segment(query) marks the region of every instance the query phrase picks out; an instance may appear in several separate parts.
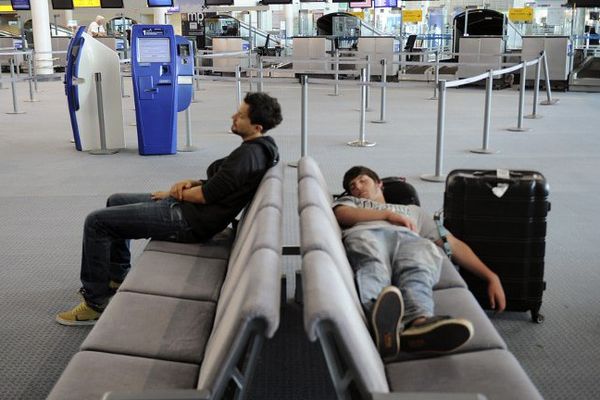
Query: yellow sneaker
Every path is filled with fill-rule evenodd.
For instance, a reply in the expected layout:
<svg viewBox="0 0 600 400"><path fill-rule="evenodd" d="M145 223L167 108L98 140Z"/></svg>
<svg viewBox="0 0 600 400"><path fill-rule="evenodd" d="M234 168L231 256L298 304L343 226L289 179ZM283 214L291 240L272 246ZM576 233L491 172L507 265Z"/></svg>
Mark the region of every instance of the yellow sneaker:
<svg viewBox="0 0 600 400"><path fill-rule="evenodd" d="M97 321L101 314L101 313L94 310L85 303L87 302L81 302L80 304L71 310L60 313L56 317L56 321L61 324L70 326L89 325L93 325Z"/></svg>

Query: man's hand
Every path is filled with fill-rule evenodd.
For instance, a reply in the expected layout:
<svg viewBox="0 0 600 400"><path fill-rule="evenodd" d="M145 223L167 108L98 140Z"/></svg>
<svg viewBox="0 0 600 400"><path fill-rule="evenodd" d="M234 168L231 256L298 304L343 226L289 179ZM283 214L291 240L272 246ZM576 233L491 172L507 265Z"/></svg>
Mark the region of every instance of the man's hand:
<svg viewBox="0 0 600 400"><path fill-rule="evenodd" d="M386 220L391 223L395 225L404 226L411 230L412 231L416 232L416 226L412 220L408 217L407 216L390 211L387 216Z"/></svg>
<svg viewBox="0 0 600 400"><path fill-rule="evenodd" d="M156 200L155 201L164 199L170 196L170 193L165 191L155 191L157 192L153 192L151 195L152 200Z"/></svg>
<svg viewBox="0 0 600 400"><path fill-rule="evenodd" d="M175 198L179 201L183 201L183 191L189 189L190 189L195 186L198 186L199 182L198 182L191 180L184 180L176 183L172 186L169 193L171 197Z"/></svg>
<svg viewBox="0 0 600 400"><path fill-rule="evenodd" d="M498 312L504 311L506 304L505 294L502 287L499 277L495 273L488 283L488 295L489 301L491 308Z"/></svg>

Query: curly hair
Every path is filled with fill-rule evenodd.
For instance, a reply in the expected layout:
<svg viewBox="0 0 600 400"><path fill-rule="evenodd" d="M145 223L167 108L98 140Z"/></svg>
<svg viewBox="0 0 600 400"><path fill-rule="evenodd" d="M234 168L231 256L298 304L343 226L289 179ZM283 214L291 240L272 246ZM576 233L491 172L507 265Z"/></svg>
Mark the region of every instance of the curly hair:
<svg viewBox="0 0 600 400"><path fill-rule="evenodd" d="M243 101L249 106L249 117L252 124L258 124L262 126L262 133L264 133L280 124L282 120L281 108L276 98L274 98L265 93L257 92L247 93Z"/></svg>
<svg viewBox="0 0 600 400"><path fill-rule="evenodd" d="M348 170L344 175L343 180L343 187L346 192L350 193L350 185L352 181L356 178L361 175L366 175L372 179L377 183L381 181L379 177L376 172L369 168L364 166L354 166Z"/></svg>

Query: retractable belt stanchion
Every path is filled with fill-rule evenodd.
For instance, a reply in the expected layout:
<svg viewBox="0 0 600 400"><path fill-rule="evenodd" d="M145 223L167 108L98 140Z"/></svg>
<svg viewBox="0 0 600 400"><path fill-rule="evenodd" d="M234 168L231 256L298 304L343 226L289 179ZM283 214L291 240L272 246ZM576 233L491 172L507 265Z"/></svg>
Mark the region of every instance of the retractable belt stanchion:
<svg viewBox="0 0 600 400"><path fill-rule="evenodd" d="M259 92L263 92L263 69L263 65L262 56L259 55L258 58L259 67L258 74L259 74L258 79L259 77L257 91Z"/></svg>
<svg viewBox="0 0 600 400"><path fill-rule="evenodd" d="M559 100L560 99L553 99L552 96L550 82L548 67L547 60L547 55L545 51L543 51L543 63L545 79L546 91L547 96L547 100L541 102L540 104L543 105L552 105L556 104Z"/></svg>
<svg viewBox="0 0 600 400"><path fill-rule="evenodd" d="M525 99L525 95L526 87L525 89L526 77L526 73L527 63L523 60L521 69L520 80L519 98L518 113L517 127L512 127L507 129L508 131L519 132L523 132L531 130L523 127L523 115Z"/></svg>
<svg viewBox="0 0 600 400"><path fill-rule="evenodd" d="M366 66L366 82L368 83L370 82L371 70L371 59L370 55L367 55L366 58L367 65ZM365 110L367 111L371 111L370 106L370 87L368 84L366 87L366 97Z"/></svg>
<svg viewBox="0 0 600 400"><path fill-rule="evenodd" d="M485 109L484 120L483 137L483 141L482 148L478 149L475 149L469 150L474 153L485 154L490 154L497 153L497 150L492 150L488 148L489 142L489 132L491 116L492 88L493 90L493 71L491 68L489 71L489 75L486 81L486 88Z"/></svg>
<svg viewBox="0 0 600 400"><path fill-rule="evenodd" d="M197 150L197 148L196 147L192 145L191 130L192 132L191 113L191 107L188 107L185 112L186 126L186 145L182 147L177 149L178 152L192 152Z"/></svg>
<svg viewBox="0 0 600 400"><path fill-rule="evenodd" d="M361 68L361 86L360 90L361 98L360 117L359 138L358 140L349 142L347 144L354 147L369 147L377 145L375 142L369 142L365 139L366 121L366 114L367 92L366 88L368 84L367 79L367 68Z"/></svg>
<svg viewBox="0 0 600 400"><path fill-rule="evenodd" d="M381 94L380 115L380 119L372 121L374 123L386 123L385 119L386 111L386 94L387 72L387 61L384 57L380 62L382 66L381 81L382 86L381 87Z"/></svg>
<svg viewBox="0 0 600 400"><path fill-rule="evenodd" d="M543 117L537 114L537 107L539 91L540 71L541 70L540 66L541 56L537 60L535 68L535 74L534 89L533 96L532 113L524 117L528 119L537 119Z"/></svg>
<svg viewBox="0 0 600 400"><path fill-rule="evenodd" d="M97 102L98 114L99 127L100 139L100 149L96 150L90 150L88 154L97 155L105 155L114 154L118 152L118 150L110 149L106 149L106 134L104 114L103 100L102 91L102 78L100 72L96 72L94 75Z"/></svg>
<svg viewBox="0 0 600 400"><path fill-rule="evenodd" d="M338 96L339 94L339 83L338 85L339 77L339 49L335 49L334 54L334 64L335 68L334 73L334 79L335 83L334 88L334 93L328 95L333 96Z"/></svg>
<svg viewBox="0 0 600 400"><path fill-rule="evenodd" d="M236 89L237 102L235 108L236 111L241 104L242 102L241 75L241 66L237 65L235 69Z"/></svg>
<svg viewBox="0 0 600 400"><path fill-rule="evenodd" d="M307 151L308 141L307 129L308 125L308 75L301 75L300 79L301 85L301 147L301 157L305 157L308 153ZM295 168L298 166L298 162L291 162L287 165Z"/></svg>
<svg viewBox="0 0 600 400"><path fill-rule="evenodd" d="M10 60L10 67L11 85L13 104L13 111L11 112L7 112L7 114L23 114L26 112L19 111L18 108L18 104L16 92L16 80L14 68L15 68L14 61L13 57Z"/></svg>
<svg viewBox="0 0 600 400"><path fill-rule="evenodd" d="M32 54L31 52L27 55L28 69L28 76L29 96L29 100L25 100L25 101L30 102L37 102L40 100L35 99L34 95L33 84L32 59Z"/></svg>
<svg viewBox="0 0 600 400"><path fill-rule="evenodd" d="M446 82L442 79L439 83L438 94L439 92L438 105L437 128L436 151L436 156L435 175L426 174L419 177L423 180L433 182L445 182L446 175L442 175L443 163L444 136L445 124L445 119L446 87Z"/></svg>
<svg viewBox="0 0 600 400"><path fill-rule="evenodd" d="M439 50L435 50L435 65L434 69L435 77L435 81L433 95L430 99L431 100L437 100L437 92L439 80Z"/></svg>
<svg viewBox="0 0 600 400"><path fill-rule="evenodd" d="M249 86L249 92L253 92L253 84L252 80L253 74L253 68L254 64L253 60L254 60L253 54L251 48L248 53L248 70L247 74L251 74L249 76L248 82ZM258 58L258 53L257 56Z"/></svg>

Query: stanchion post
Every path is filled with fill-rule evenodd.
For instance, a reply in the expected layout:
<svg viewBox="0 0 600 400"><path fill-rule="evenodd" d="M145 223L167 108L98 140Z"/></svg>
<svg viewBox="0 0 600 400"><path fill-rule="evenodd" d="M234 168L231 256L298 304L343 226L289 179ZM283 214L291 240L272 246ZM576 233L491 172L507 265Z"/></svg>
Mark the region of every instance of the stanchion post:
<svg viewBox="0 0 600 400"><path fill-rule="evenodd" d="M446 91L447 92L445 79L439 82L438 95L438 104L437 127L436 150L436 157L435 174L433 175L426 174L419 177L423 180L433 182L441 182L445 181L445 175L442 175L443 165L444 138L445 122Z"/></svg>
<svg viewBox="0 0 600 400"><path fill-rule="evenodd" d="M18 104L16 92L16 80L14 68L15 66L14 59L10 57L10 67L11 85L13 104L13 112L7 112L7 114L23 114L26 112L20 112L18 109Z"/></svg>
<svg viewBox="0 0 600 400"><path fill-rule="evenodd" d="M439 51L437 48L435 51L435 68L434 66L435 81L433 93L433 96L429 99L432 100L436 100L437 98L437 93L439 81Z"/></svg>
<svg viewBox="0 0 600 400"><path fill-rule="evenodd" d="M96 94L98 114L99 129L100 137L100 149L94 150L89 151L89 154L96 155L104 155L113 154L118 152L118 150L111 150L107 149L106 140L106 134L104 114L103 104L102 85L102 78L100 72L96 72L94 75Z"/></svg>
<svg viewBox="0 0 600 400"><path fill-rule="evenodd" d="M236 88L236 92L237 102L235 108L236 111L238 108L242 103L242 99L241 78L241 66L237 65L235 69Z"/></svg>
<svg viewBox="0 0 600 400"><path fill-rule="evenodd" d="M367 54L366 59L366 78L365 82L370 83L371 69L371 56ZM366 87L366 108L365 106L366 111L370 111L370 87L368 84Z"/></svg>
<svg viewBox="0 0 600 400"><path fill-rule="evenodd" d="M308 153L308 136L307 132L308 124L308 75L300 75L301 91L301 157L305 157ZM298 162L289 162L288 166L296 168L298 167Z"/></svg>
<svg viewBox="0 0 600 400"><path fill-rule="evenodd" d="M25 101L32 102L37 102L40 100L36 100L34 96L33 84L32 61L32 53L27 54L28 70L28 76L29 96L29 100Z"/></svg>
<svg viewBox="0 0 600 400"><path fill-rule="evenodd" d="M338 96L339 94L339 82L338 84L339 78L339 49L335 49L334 54L334 68L335 66L334 75L334 83L335 81L334 88L334 93L329 95L334 96Z"/></svg>
<svg viewBox="0 0 600 400"><path fill-rule="evenodd" d="M493 87L493 78L494 76L492 68L491 70L490 68L488 77L486 81L486 88L485 107L484 118L483 137L482 148L476 149L469 150L474 153L485 154L490 154L497 153L497 151L489 149L489 133L491 118L492 91Z"/></svg>
<svg viewBox="0 0 600 400"><path fill-rule="evenodd" d="M381 88L380 111L380 119L371 122L378 123L386 123L385 119L386 113L386 95L387 73L387 61L384 57L380 62L382 67L381 78Z"/></svg>
<svg viewBox="0 0 600 400"><path fill-rule="evenodd" d="M525 88L526 80L526 69L527 63L523 60L520 76L519 102L518 107L518 118L516 127L512 127L507 129L508 131L519 132L529 131L531 129L523 128L523 113L525 100L525 96L526 86Z"/></svg>
<svg viewBox="0 0 600 400"><path fill-rule="evenodd" d="M191 107L189 107L185 110L186 128L186 145L178 149L177 150L177 151L182 152L192 152L197 150L197 148L196 147L192 145L192 139L191 134L192 130L191 115Z"/></svg>
<svg viewBox="0 0 600 400"><path fill-rule="evenodd" d="M348 142L347 145L355 147L371 147L377 144L374 142L368 142L366 139L366 116L367 94L367 68L361 68L361 86L360 90L361 98L360 117L359 134L359 139L355 141Z"/></svg>
<svg viewBox="0 0 600 400"><path fill-rule="evenodd" d="M37 94L38 89L37 72L35 64L33 61L35 59L34 54L36 52L32 51L31 54L32 60L32 66L34 82L34 89Z"/></svg>
<svg viewBox="0 0 600 400"><path fill-rule="evenodd" d="M259 78L257 91L259 92L263 92L263 67L262 56L259 55L258 58L259 69L258 74L259 74L258 78Z"/></svg>
<svg viewBox="0 0 600 400"><path fill-rule="evenodd" d="M537 105L538 101L539 89L540 74L541 68L540 69L541 56L537 60L535 67L535 76L533 96L532 113L524 118L533 119L541 118L541 116L537 114Z"/></svg>
<svg viewBox="0 0 600 400"><path fill-rule="evenodd" d="M253 92L253 83L252 79L254 75L253 70L254 62L254 58L251 48L248 53L248 70L250 75L248 80L249 86L249 92Z"/></svg>
<svg viewBox="0 0 600 400"><path fill-rule="evenodd" d="M542 105L552 105L556 104L559 100L557 99L553 99L552 96L550 82L548 67L547 60L547 54L544 50L543 53L543 65L545 78L546 92L547 96L547 100L540 103Z"/></svg>

